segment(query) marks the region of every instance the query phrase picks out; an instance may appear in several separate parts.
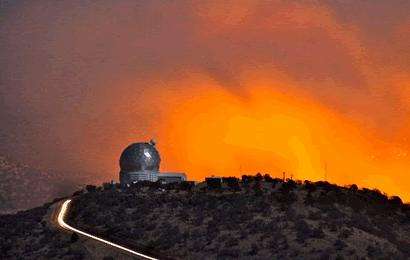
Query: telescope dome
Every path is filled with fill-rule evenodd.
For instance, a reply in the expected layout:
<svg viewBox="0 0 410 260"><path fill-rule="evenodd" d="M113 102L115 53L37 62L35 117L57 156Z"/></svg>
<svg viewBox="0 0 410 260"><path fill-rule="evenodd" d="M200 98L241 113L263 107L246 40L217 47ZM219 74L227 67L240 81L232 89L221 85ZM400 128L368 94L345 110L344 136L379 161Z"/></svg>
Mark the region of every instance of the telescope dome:
<svg viewBox="0 0 410 260"><path fill-rule="evenodd" d="M155 143L152 141L148 143L143 142L131 144L121 154L119 163L120 163L121 172L131 172L148 170L151 171L159 171L160 157L159 153L155 147Z"/></svg>

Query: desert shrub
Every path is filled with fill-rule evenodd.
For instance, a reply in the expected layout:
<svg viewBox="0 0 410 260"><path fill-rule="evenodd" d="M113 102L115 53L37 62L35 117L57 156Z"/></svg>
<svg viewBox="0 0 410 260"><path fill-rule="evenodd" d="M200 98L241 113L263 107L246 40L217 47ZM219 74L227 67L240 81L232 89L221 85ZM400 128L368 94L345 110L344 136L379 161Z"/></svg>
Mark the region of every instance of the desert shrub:
<svg viewBox="0 0 410 260"><path fill-rule="evenodd" d="M227 239L225 243L225 246L228 247L232 247L238 245L238 239L237 239L233 237L232 237L228 239Z"/></svg>
<svg viewBox="0 0 410 260"><path fill-rule="evenodd" d="M262 181L263 179L263 177L261 173L257 173L254 177L254 180L257 181Z"/></svg>
<svg viewBox="0 0 410 260"><path fill-rule="evenodd" d="M208 189L213 190L222 188L221 187L221 180L222 179L218 178L208 177L210 178L206 178L206 181Z"/></svg>
<svg viewBox="0 0 410 260"><path fill-rule="evenodd" d="M77 233L73 232L71 236L70 241L72 243L74 243L78 241L79 237Z"/></svg>
<svg viewBox="0 0 410 260"><path fill-rule="evenodd" d="M222 249L218 251L217 258L218 259L234 258L234 259L239 257L239 254L238 249L232 248L222 248Z"/></svg>
<svg viewBox="0 0 410 260"><path fill-rule="evenodd" d="M114 184L105 182L105 183L102 184L104 190L110 190L115 188Z"/></svg>
<svg viewBox="0 0 410 260"><path fill-rule="evenodd" d="M96 186L92 185L86 185L86 190L89 192L96 192Z"/></svg>
<svg viewBox="0 0 410 260"><path fill-rule="evenodd" d="M396 206L402 206L403 203L400 197L396 196L393 196L388 200L391 205Z"/></svg>
<svg viewBox="0 0 410 260"><path fill-rule="evenodd" d="M309 193L305 196L304 200L304 204L310 206L312 206L315 202L315 200L311 194L312 193Z"/></svg>
<svg viewBox="0 0 410 260"><path fill-rule="evenodd" d="M274 198L275 198L277 202L281 204L281 206L289 207L292 203L294 203L297 199L296 195L292 192L289 192L285 190L280 193L276 193Z"/></svg>
<svg viewBox="0 0 410 260"><path fill-rule="evenodd" d="M351 217L350 223L352 226L362 230L366 232L373 233L374 229L374 225L370 222L366 216L357 213L353 213Z"/></svg>
<svg viewBox="0 0 410 260"><path fill-rule="evenodd" d="M339 236L339 238L344 239L346 239L350 237L353 233L351 229L344 228L340 231Z"/></svg>
<svg viewBox="0 0 410 260"><path fill-rule="evenodd" d="M187 191L191 191L194 186L195 186L195 182L191 181L183 181L179 184L179 188L182 190Z"/></svg>
<svg viewBox="0 0 410 260"><path fill-rule="evenodd" d="M239 179L235 177L224 177L223 179L222 177L222 182L226 184L230 189L235 190L240 190L239 181Z"/></svg>
<svg viewBox="0 0 410 260"><path fill-rule="evenodd" d="M75 191L72 195L74 198L74 196L78 196L82 194L83 192L83 190L77 190L79 191Z"/></svg>
<svg viewBox="0 0 410 260"><path fill-rule="evenodd" d="M241 179L243 183L244 185L245 183L245 185L250 183L254 181L254 177L250 175L242 175Z"/></svg>
<svg viewBox="0 0 410 260"><path fill-rule="evenodd" d="M258 254L258 252L259 248L258 248L257 244L253 243L250 248L249 252L247 253L251 256L254 256Z"/></svg>
<svg viewBox="0 0 410 260"><path fill-rule="evenodd" d="M368 257L373 258L380 256L382 253L381 249L379 247L375 247L375 246L370 245L366 248L367 254Z"/></svg>
<svg viewBox="0 0 410 260"><path fill-rule="evenodd" d="M308 219L313 220L318 220L322 218L322 212L320 211L310 211L308 217Z"/></svg>
<svg viewBox="0 0 410 260"><path fill-rule="evenodd" d="M342 240L338 239L337 239L334 244L336 250L341 250L346 247L346 245Z"/></svg>
<svg viewBox="0 0 410 260"><path fill-rule="evenodd" d="M304 188L310 193L314 192L315 190L316 192L316 185L311 182L307 180L305 180L304 184Z"/></svg>
<svg viewBox="0 0 410 260"><path fill-rule="evenodd" d="M396 245L399 250L403 253L407 255L410 255L410 243L407 241L399 240L395 242Z"/></svg>
<svg viewBox="0 0 410 260"><path fill-rule="evenodd" d="M330 184L329 182L325 181L319 181L314 184L319 188L323 189L325 192L334 191L338 191L339 189L339 187L338 186L334 184Z"/></svg>
<svg viewBox="0 0 410 260"><path fill-rule="evenodd" d="M322 229L318 227L319 228L316 228L312 229L311 236L311 238L324 238L325 235Z"/></svg>
<svg viewBox="0 0 410 260"><path fill-rule="evenodd" d="M263 177L266 183L267 182L272 183L273 182L273 178L268 174L265 174Z"/></svg>
<svg viewBox="0 0 410 260"><path fill-rule="evenodd" d="M261 183L259 182L255 182L252 187L254 192L255 196L262 196L264 194Z"/></svg>
<svg viewBox="0 0 410 260"><path fill-rule="evenodd" d="M358 186L356 184L352 184L351 186L350 184L349 190L353 192L357 192L358 190Z"/></svg>
<svg viewBox="0 0 410 260"><path fill-rule="evenodd" d="M297 187L295 186L297 186L295 181L289 179L285 182L283 182L281 187L280 190L283 193L287 193L291 191Z"/></svg>
<svg viewBox="0 0 410 260"><path fill-rule="evenodd" d="M297 240L299 243L303 243L306 239L310 238L312 234L312 231L307 222L302 219L298 219L295 223L296 235Z"/></svg>

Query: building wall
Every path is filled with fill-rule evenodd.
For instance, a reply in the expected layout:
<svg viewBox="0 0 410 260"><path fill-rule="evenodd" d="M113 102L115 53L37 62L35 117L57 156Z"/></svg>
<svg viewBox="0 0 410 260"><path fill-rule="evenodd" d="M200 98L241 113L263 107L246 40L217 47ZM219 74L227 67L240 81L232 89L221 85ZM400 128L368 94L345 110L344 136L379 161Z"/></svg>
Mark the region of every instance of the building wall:
<svg viewBox="0 0 410 260"><path fill-rule="evenodd" d="M125 185L140 181L148 181L155 182L159 180L160 180L166 183L177 182L186 181L186 175L183 173L167 172L169 173L162 173L155 171L150 171L144 170L146 171L124 172L120 172L120 181L121 185Z"/></svg>

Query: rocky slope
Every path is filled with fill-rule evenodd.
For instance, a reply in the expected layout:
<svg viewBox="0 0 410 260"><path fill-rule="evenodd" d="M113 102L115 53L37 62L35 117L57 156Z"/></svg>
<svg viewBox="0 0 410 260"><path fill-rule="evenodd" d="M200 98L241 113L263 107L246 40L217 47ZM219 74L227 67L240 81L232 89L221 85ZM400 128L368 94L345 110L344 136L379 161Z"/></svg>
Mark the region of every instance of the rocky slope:
<svg viewBox="0 0 410 260"><path fill-rule="evenodd" d="M383 258L406 259L410 258L410 205L403 205L399 197L389 198L378 191L364 189L360 190L354 185L348 188L332 185L325 182L313 183L297 183L290 180L285 182L267 177L267 179L259 177L245 177L243 181L236 182L234 178L225 179L226 183L221 186L211 181L192 187L185 185L181 187L172 187L149 183L137 185L127 190L121 190L113 186L83 194L75 199L69 217L69 222L75 226L119 243L155 251L160 255L178 259L302 259Z"/></svg>
<svg viewBox="0 0 410 260"><path fill-rule="evenodd" d="M315 183L287 181L258 176L241 179L228 178L221 184L212 180L194 186L188 182L177 185L161 185L157 183L139 183L127 189L121 189L116 185L105 184L101 187L88 186L86 190L75 193L66 221L76 227L120 244L149 253L153 253L161 259L367 259L410 259L410 205L402 203L399 197L390 198L376 190L359 189L354 185L350 187L341 187L324 182ZM29 259L46 258L93 259L92 249L86 249L74 238L50 228L44 223L44 217L50 205L12 215L0 216L0 259L20 258Z"/></svg>
<svg viewBox="0 0 410 260"><path fill-rule="evenodd" d="M0 156L0 214L13 213L19 210L23 210L39 206L48 201L50 201L59 196L70 194L69 190L74 190L74 187L62 187L59 180L56 175L35 169L26 165L13 162L7 159L3 156Z"/></svg>

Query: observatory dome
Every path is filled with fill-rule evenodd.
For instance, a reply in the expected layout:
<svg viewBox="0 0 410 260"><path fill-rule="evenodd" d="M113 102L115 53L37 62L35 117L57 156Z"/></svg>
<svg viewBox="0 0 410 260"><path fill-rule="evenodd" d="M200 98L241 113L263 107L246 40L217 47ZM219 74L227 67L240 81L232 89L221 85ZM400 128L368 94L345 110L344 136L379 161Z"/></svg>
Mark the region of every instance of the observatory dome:
<svg viewBox="0 0 410 260"><path fill-rule="evenodd" d="M155 147L155 142L150 142L148 143L135 143L128 146L121 154L119 163L120 163L121 172L131 172L148 170L151 171L158 171L160 163L160 157L159 153Z"/></svg>

